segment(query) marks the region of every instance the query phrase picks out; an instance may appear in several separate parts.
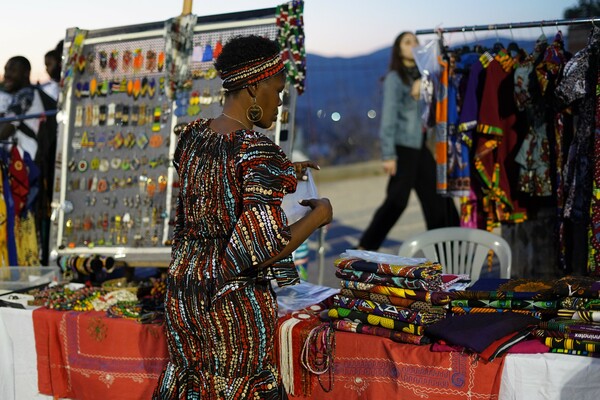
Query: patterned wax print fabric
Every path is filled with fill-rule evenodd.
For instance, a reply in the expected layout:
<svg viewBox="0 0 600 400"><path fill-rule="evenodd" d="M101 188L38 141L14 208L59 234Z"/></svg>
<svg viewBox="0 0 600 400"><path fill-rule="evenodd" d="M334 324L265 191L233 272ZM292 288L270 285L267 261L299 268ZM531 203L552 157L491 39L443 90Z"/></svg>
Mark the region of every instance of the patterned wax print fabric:
<svg viewBox="0 0 600 400"><path fill-rule="evenodd" d="M368 261L358 258L349 257L337 259L334 263L337 268L341 269L368 272L384 275L398 276L402 277L424 279L433 279L442 272L442 265L436 262L427 261L416 266L410 265L397 265Z"/></svg>
<svg viewBox="0 0 600 400"><path fill-rule="evenodd" d="M482 205L486 220L486 228L490 230L498 226L500 222L510 222L517 223L526 220L526 210L520 205L517 197L518 191L516 187L519 169L513 155L523 129L521 118L517 114L517 109L514 103L514 94L512 68L512 59L500 51L487 67L479 115L477 129L479 133L475 144L474 163L482 185Z"/></svg>
<svg viewBox="0 0 600 400"><path fill-rule="evenodd" d="M549 83L553 88L557 77L556 70L562 66L564 59L561 42L555 41L551 47L547 49L547 38L543 35L537 40L533 53L515 69L514 80L515 103L519 111L525 111L527 116L528 130L524 141L515 158L516 162L521 166L519 174L519 190L537 196L550 196L552 192L552 186L550 170L550 149L546 131L547 109L548 100L540 97L547 91L542 90L540 86L547 88ZM536 89L532 94L534 74L534 62L544 53L544 60L535 69L538 74L542 74L545 78L544 82L539 81ZM562 40L562 35L556 38Z"/></svg>
<svg viewBox="0 0 600 400"><path fill-rule="evenodd" d="M411 299L397 297L364 291L347 289L340 289L340 295L350 298L369 300L384 304L388 304L408 309L414 311L419 311L438 314L445 314L447 310L444 306L433 305L429 302Z"/></svg>
<svg viewBox="0 0 600 400"><path fill-rule="evenodd" d="M7 217L8 217L7 207L6 203L2 194L0 194L0 267L8 267L14 265L10 263L9 259L8 244ZM5 271L0 270L0 278L4 280L10 279L10 272L7 268ZM4 193L3 176L4 172L0 168L0 193Z"/></svg>
<svg viewBox="0 0 600 400"><path fill-rule="evenodd" d="M13 99L7 111L7 116L11 116L40 113L44 112L44 106L40 95L37 91L34 86L27 86L22 88L13 95ZM16 128L15 137L18 141L18 147L22 157L26 151L31 157L35 157L38 147L37 140L23 132L29 128L36 136L40 126L40 118L31 118L16 122L11 122Z"/></svg>
<svg viewBox="0 0 600 400"><path fill-rule="evenodd" d="M328 317L335 319L344 319L367 324L374 326L378 326L397 331L418 335L422 335L424 331L424 326L418 325L371 314L339 307L333 307L328 310Z"/></svg>
<svg viewBox="0 0 600 400"><path fill-rule="evenodd" d="M591 224L589 225L588 240L588 256L587 269L590 275L600 276L600 98L596 95L595 124L592 157L592 191L590 213ZM596 93L600 93L600 70L598 68L596 82Z"/></svg>
<svg viewBox="0 0 600 400"><path fill-rule="evenodd" d="M422 301L436 305L444 305L450 303L452 293L444 292L419 290L415 290L361 282L341 279L340 282L340 288L360 291L364 291L382 295L417 300Z"/></svg>
<svg viewBox="0 0 600 400"><path fill-rule="evenodd" d="M489 299L458 299L450 301L451 306L470 307L485 307L516 310L518 309L527 310L534 310L559 309L559 301L555 300L540 301L530 300L504 299L497 299L493 300Z"/></svg>
<svg viewBox="0 0 600 400"><path fill-rule="evenodd" d="M439 56L439 62L441 69L440 78L436 95L436 116L435 139L436 180L436 185L437 193L442 194L446 194L448 189L447 171L448 149L448 95L449 73L448 69L449 65L448 61Z"/></svg>
<svg viewBox="0 0 600 400"><path fill-rule="evenodd" d="M397 276L381 275L374 273L359 271L345 270L337 269L335 272L336 277L341 279L374 284L410 289L437 291L439 291L443 288L442 276L438 275L431 279L416 279Z"/></svg>
<svg viewBox="0 0 600 400"><path fill-rule="evenodd" d="M335 295L333 298L333 304L336 306L379 316L382 316L396 320L421 325L426 325L431 324L445 317L443 314L431 313L410 310L405 308L393 306L389 304L379 303L367 300L343 297L345 296Z"/></svg>
<svg viewBox="0 0 600 400"><path fill-rule="evenodd" d="M469 153L470 147L469 143L463 139L463 134L458 130L459 116L459 112L457 103L458 89L458 77L453 74L448 81L447 138L448 164L447 166L448 192L451 196L462 197L469 195L470 183Z"/></svg>
<svg viewBox="0 0 600 400"><path fill-rule="evenodd" d="M565 107L573 106L573 113L579 116L575 134L572 143L568 144L568 154L563 173L565 202L563 217L577 222L586 221L589 216L592 179L587 179L591 174L592 163L591 165L590 152L595 124L595 86L597 82L597 76L591 72L594 66L591 62L600 44L600 28L595 27L590 37L588 46L575 54L564 67L563 77L555 90L555 94L559 103Z"/></svg>
<svg viewBox="0 0 600 400"><path fill-rule="evenodd" d="M408 333L395 331L387 328L372 326L371 325L353 321L343 320L335 320L333 324L335 330L342 331L360 333L383 337L388 338L396 342L415 344L415 345L428 344L431 342L428 337L420 335L415 335Z"/></svg>
<svg viewBox="0 0 600 400"><path fill-rule="evenodd" d="M475 314L498 313L515 313L532 316L536 318L541 319L542 317L542 313L538 311L516 309L516 310L496 308L480 307L472 307L456 306L452 306L450 310L453 315ZM552 316L556 316L556 312L552 311Z"/></svg>
<svg viewBox="0 0 600 400"><path fill-rule="evenodd" d="M473 135L477 126L479 110L480 87L485 80L485 68L489 63L488 58L489 54L485 53L474 62L470 68L460 112L458 130L460 132L462 141L469 149L469 154L473 149ZM470 179L470 187L468 195L460 199L460 226L470 228L485 229L485 222L481 212L481 205L477 195L481 190L477 179ZM471 178L476 171L469 167Z"/></svg>
<svg viewBox="0 0 600 400"><path fill-rule="evenodd" d="M275 296L267 279L274 275L280 286L297 283L299 279L291 257L286 258L267 270L259 269L258 265L278 254L289 242L290 232L285 215L280 206L283 194L295 191L296 179L293 167L280 148L262 134L247 129L221 134L210 129L210 120L198 120L187 126L181 134L174 159L180 182L171 264L169 268L165 304L166 336L171 359L161 376L153 397L159 399L243 399L247 398L280 399L284 391L277 368L274 348L277 328L277 305Z"/></svg>

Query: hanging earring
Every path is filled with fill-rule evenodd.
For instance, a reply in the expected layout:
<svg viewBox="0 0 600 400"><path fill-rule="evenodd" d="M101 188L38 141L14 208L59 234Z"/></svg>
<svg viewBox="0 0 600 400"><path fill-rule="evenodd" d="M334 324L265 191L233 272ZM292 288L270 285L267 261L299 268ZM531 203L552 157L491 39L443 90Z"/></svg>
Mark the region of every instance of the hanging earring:
<svg viewBox="0 0 600 400"><path fill-rule="evenodd" d="M247 119L254 123L255 123L261 120L263 116L263 109L258 105L256 101L256 97L252 97L253 101L253 104L247 109L246 113Z"/></svg>

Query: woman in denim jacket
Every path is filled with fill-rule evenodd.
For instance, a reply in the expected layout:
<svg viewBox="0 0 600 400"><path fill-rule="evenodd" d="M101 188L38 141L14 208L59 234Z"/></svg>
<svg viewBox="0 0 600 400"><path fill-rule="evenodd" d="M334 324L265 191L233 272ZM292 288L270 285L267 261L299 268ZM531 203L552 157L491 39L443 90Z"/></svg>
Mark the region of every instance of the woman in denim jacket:
<svg viewBox="0 0 600 400"><path fill-rule="evenodd" d="M380 133L384 172L390 176L385 201L377 210L369 226L361 238L358 249L377 250L406 208L411 190L414 188L420 201L428 230L448 226L458 225L459 219L455 206L451 198L444 198L436 193L436 166L432 155L426 146L424 130L422 126L418 105L420 89L420 75L416 66L412 50L419 44L416 37L412 32L403 32L396 39L393 46L390 67L383 84L383 106Z"/></svg>

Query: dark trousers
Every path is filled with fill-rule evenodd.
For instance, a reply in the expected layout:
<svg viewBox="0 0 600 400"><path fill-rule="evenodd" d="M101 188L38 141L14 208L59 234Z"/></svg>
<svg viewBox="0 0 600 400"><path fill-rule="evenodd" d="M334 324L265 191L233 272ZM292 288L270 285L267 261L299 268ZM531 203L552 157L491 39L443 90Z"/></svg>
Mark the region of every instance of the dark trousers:
<svg viewBox="0 0 600 400"><path fill-rule="evenodd" d="M396 145L397 161L397 168L396 175L390 177L387 188L387 194L383 204L378 208L370 224L364 233L359 243L359 247L369 250L377 250L381 245L390 231L403 213L408 203L411 190L414 188L420 201L426 224L428 230L444 227L459 225L459 217L452 198L439 196L436 191L436 163L431 153L424 144L420 150Z"/></svg>

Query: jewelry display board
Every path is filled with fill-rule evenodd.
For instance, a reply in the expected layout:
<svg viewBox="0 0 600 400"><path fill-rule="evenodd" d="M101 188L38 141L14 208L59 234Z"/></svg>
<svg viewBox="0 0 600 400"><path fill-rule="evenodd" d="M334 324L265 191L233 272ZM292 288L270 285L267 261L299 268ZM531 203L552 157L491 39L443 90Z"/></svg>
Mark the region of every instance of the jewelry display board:
<svg viewBox="0 0 600 400"><path fill-rule="evenodd" d="M213 64L223 45L233 36L255 34L275 40L278 32L275 9L260 10L198 18L194 31L194 50L189 67L193 78L190 86L177 92L173 101L165 95L166 58L164 22L94 31L88 31L68 86L63 93L61 114L59 118L59 136L51 231L51 258L92 255L109 256L133 266L166 266L170 260L170 248L178 187L178 180L172 162L177 140L175 128L199 118L214 118L220 115L223 101L221 83ZM279 119L272 128L263 132L281 146L291 156L292 139L289 115L296 95L293 85L287 85ZM65 50L73 43L74 29L70 29L65 40Z"/></svg>

